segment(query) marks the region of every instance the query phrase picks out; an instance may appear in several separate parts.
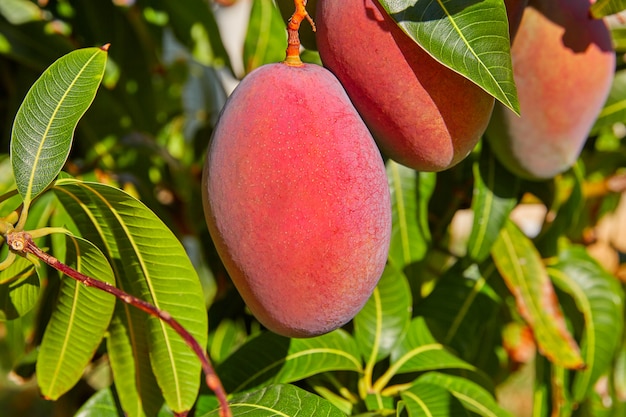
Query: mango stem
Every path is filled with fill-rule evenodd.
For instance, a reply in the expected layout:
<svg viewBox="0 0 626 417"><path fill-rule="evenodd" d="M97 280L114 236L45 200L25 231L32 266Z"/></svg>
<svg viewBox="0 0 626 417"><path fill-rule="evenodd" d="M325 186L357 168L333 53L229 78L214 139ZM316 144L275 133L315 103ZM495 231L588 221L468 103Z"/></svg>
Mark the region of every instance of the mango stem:
<svg viewBox="0 0 626 417"><path fill-rule="evenodd" d="M303 64L300 58L300 49L299 30L301 22L305 19L310 23L314 31L316 30L315 23L306 10L307 0L294 0L295 7L295 11L289 20L287 25L288 39L288 44L286 52L286 57L284 61L285 64L291 66L302 66Z"/></svg>

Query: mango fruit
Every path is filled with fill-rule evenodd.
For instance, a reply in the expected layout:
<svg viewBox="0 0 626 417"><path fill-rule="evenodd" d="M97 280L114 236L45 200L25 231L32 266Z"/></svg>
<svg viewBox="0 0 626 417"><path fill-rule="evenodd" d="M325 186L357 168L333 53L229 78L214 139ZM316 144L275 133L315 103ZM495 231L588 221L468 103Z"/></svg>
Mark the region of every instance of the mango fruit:
<svg viewBox="0 0 626 417"><path fill-rule="evenodd" d="M489 121L494 103L494 98L472 82L439 63L402 31L376 0L318 0L316 14L318 50L324 66L330 69L341 82L355 106L372 132L380 148L386 156L406 166L422 171L440 171L454 166L469 154L483 134Z"/></svg>
<svg viewBox="0 0 626 417"><path fill-rule="evenodd" d="M354 317L371 295L385 267L391 231L391 207L389 189L382 157L370 133L338 81L329 71L318 65L306 64L296 67L278 63L259 67L244 78L226 102L213 133L206 156L202 182L203 200L207 225L218 252L234 284L251 311L261 323L274 332L289 337L308 337L323 334L342 326Z"/></svg>
<svg viewBox="0 0 626 417"><path fill-rule="evenodd" d="M486 136L498 159L511 171L520 177L532 180L546 180L569 169L577 160L595 120L602 108L611 87L615 66L615 55L609 30L603 20L594 20L589 17L590 0L531 0L525 10L511 50L514 74L520 105L520 117L497 103Z"/></svg>

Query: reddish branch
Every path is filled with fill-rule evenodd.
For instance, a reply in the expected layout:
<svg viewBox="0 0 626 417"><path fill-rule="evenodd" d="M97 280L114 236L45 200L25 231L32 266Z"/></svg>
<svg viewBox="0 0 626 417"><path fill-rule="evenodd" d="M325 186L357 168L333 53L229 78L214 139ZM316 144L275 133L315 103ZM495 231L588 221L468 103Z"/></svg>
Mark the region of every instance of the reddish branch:
<svg viewBox="0 0 626 417"><path fill-rule="evenodd" d="M310 23L314 32L316 28L313 20L307 12L305 7L307 3L307 0L294 0L295 7L295 11L289 20L287 25L288 39L288 46L286 52L286 58L284 63L291 66L303 66L302 62L300 58L300 49L299 30L301 22L305 19Z"/></svg>
<svg viewBox="0 0 626 417"><path fill-rule="evenodd" d="M9 246L14 251L33 255L55 269L89 287L93 287L113 295L117 298L163 321L178 333L201 361L207 386L214 392L220 405L220 417L228 417L232 416L227 400L226 393L219 378L215 372L205 351L187 330L167 312L159 309L153 305L129 294L107 283L85 275L66 265L54 257L40 249L34 242L30 234L22 231L7 234L6 239Z"/></svg>

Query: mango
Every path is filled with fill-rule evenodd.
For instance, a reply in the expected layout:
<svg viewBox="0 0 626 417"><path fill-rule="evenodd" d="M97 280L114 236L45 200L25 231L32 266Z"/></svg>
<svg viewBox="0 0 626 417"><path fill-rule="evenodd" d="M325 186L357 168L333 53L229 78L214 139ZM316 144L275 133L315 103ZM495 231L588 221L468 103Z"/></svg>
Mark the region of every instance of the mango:
<svg viewBox="0 0 626 417"><path fill-rule="evenodd" d="M595 120L601 110L610 90L615 68L615 55L609 31L604 21L591 19L588 12L590 0L531 0L529 6L525 8L519 28L511 49L514 77L517 86L521 116L517 116L500 104L496 105L486 136L497 157L510 171L523 178L531 180L545 180L565 171L573 165L579 156Z"/></svg>
<svg viewBox="0 0 626 417"><path fill-rule="evenodd" d="M204 208L207 225L218 252L234 284L251 311L261 323L274 332L289 337L310 337L326 333L343 325L353 318L371 295L385 267L391 231L391 203L383 160L371 135L337 79L323 67L310 64L294 67L281 63L260 66L244 78L226 102L213 133L206 156L202 182Z"/></svg>
<svg viewBox="0 0 626 417"><path fill-rule="evenodd" d="M494 98L472 82L439 63L402 31L376 0L318 0L316 13L317 43L322 63L333 72L341 82L355 106L372 132L380 148L386 156L406 166L422 171L441 171L454 166L470 153L487 127L494 103Z"/></svg>

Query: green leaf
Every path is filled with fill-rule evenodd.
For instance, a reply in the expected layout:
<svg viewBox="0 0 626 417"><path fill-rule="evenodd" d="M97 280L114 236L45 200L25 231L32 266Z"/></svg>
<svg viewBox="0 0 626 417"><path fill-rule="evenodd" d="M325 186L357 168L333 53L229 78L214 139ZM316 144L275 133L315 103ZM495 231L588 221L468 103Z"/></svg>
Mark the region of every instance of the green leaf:
<svg viewBox="0 0 626 417"><path fill-rule="evenodd" d="M54 190L59 199L74 219L82 235L98 246L109 259L113 267L119 288L144 300L167 312L189 331L201 346L206 346L207 334L207 317L202 288L197 273L179 240L156 215L140 202L121 190L101 184L65 179L57 181ZM200 362L180 336L162 321L149 316L146 327L145 322L137 322L136 316L129 314L125 319L131 324L126 331L132 334L140 329L147 332L150 363L168 405L176 412L188 411L195 401L200 383Z"/></svg>
<svg viewBox="0 0 626 417"><path fill-rule="evenodd" d="M106 50L101 48L86 48L69 53L58 60L47 69L28 92L17 113L12 130L11 145L11 160L18 190L27 204L52 183L59 173L69 155L74 131L78 122L93 100L103 76L107 55Z"/></svg>
<svg viewBox="0 0 626 417"><path fill-rule="evenodd" d="M519 104L513 76L506 9L502 0L472 0L463 2L446 0L431 1L427 0L379 0L381 4L402 29L431 55L441 63L471 80L519 115Z"/></svg>
<svg viewBox="0 0 626 417"><path fill-rule="evenodd" d="M0 272L0 321L13 320L31 311L38 301L40 294L40 280L32 263L26 259L18 256L12 264L6 269Z"/></svg>
<svg viewBox="0 0 626 417"><path fill-rule="evenodd" d="M344 370L362 372L362 366L358 349L354 340L347 332L340 329L318 337L302 339L291 339L269 332L265 332L250 340L224 361L216 370L221 379L226 391L232 393L274 383L285 383L297 381L316 374L328 371Z"/></svg>
<svg viewBox="0 0 626 417"><path fill-rule="evenodd" d="M229 402L233 417L243 416L251 417L346 417L343 413L329 402L300 388L290 385L273 385L253 392L234 396ZM220 416L219 409L198 417Z"/></svg>
<svg viewBox="0 0 626 417"><path fill-rule="evenodd" d="M499 339L493 334L499 332L498 322L501 318L498 312L501 307L501 301L493 289L489 286L488 282L495 268L493 263L479 266L474 264L462 270L460 263L452 267L440 278L432 292L421 302L416 307L416 314L424 317L435 339L455 350L464 359L476 364L478 357L483 357L493 350L490 343L497 344Z"/></svg>
<svg viewBox="0 0 626 417"><path fill-rule="evenodd" d="M616 14L626 9L626 0L599 0L592 4L590 9L592 17L598 19L611 15Z"/></svg>
<svg viewBox="0 0 626 417"><path fill-rule="evenodd" d="M467 412L460 401L450 393L447 389L437 385L420 382L417 382L408 389L401 392L401 397L404 401L410 417L457 417L468 416Z"/></svg>
<svg viewBox="0 0 626 417"><path fill-rule="evenodd" d="M611 89L608 98L596 120L591 132L591 134L597 134L603 127L610 127L617 123L622 123L626 122L626 70L620 70L615 73ZM598 2L593 5L596 5L600 2Z"/></svg>
<svg viewBox="0 0 626 417"><path fill-rule="evenodd" d="M498 270L515 299L519 312L532 329L540 351L555 364L570 369L581 369L584 365L578 346L568 330L552 285L541 257L532 243L513 222L509 221L501 231L499 239L495 243L492 249L492 256Z"/></svg>
<svg viewBox="0 0 626 417"><path fill-rule="evenodd" d="M412 305L411 292L406 276L388 264L372 295L354 319L354 336L359 347L361 354L371 368L380 360L389 355L394 345L410 324Z"/></svg>
<svg viewBox="0 0 626 417"><path fill-rule="evenodd" d="M473 366L455 356L443 345L435 340L429 330L423 317L416 317L412 321L403 338L391 352L391 356L390 365L386 372L374 383L373 392L380 392L388 384L392 377L398 374L453 368L473 370Z"/></svg>
<svg viewBox="0 0 626 417"><path fill-rule="evenodd" d="M587 252L584 247L574 246L561 251L557 263L550 265L548 272L558 287L573 297L577 307L584 317L584 330L581 345L582 354L586 365L585 369L575 374L572 391L573 401L580 402L590 393L599 377L609 369L621 340L623 325L624 293L616 278L601 267Z"/></svg>
<svg viewBox="0 0 626 417"><path fill-rule="evenodd" d="M287 34L285 23L279 10L272 0L253 0L252 7L243 49L243 60L246 74L259 66L270 63L281 62L285 57L285 51L287 47Z"/></svg>
<svg viewBox="0 0 626 417"><path fill-rule="evenodd" d="M111 389L103 389L97 392L83 404L74 417L118 417L120 414Z"/></svg>
<svg viewBox="0 0 626 417"><path fill-rule="evenodd" d="M466 378L434 372L430 372L417 379L417 383L423 383L438 386L446 389L460 401L467 410L481 415L487 417L512 417L511 414L499 406L494 398L489 392L479 385Z"/></svg>
<svg viewBox="0 0 626 417"><path fill-rule="evenodd" d="M480 161L474 164L474 190L472 203L473 219L473 224L468 243L468 256L476 262L481 262L488 257L493 244L498 237L500 230L504 225L510 213L516 205L519 186L519 179L513 175L500 164L486 142L482 143Z"/></svg>
<svg viewBox="0 0 626 417"><path fill-rule="evenodd" d="M80 379L86 366L103 338L112 315L115 304L114 296L92 287L87 287L68 277L63 277L59 296L43 337L37 362L37 380L43 396L55 400L72 388ZM66 265L83 274L110 284L115 284L113 273L108 262L101 252L92 244L80 238L67 236L67 248Z"/></svg>
<svg viewBox="0 0 626 417"><path fill-rule="evenodd" d="M428 202L434 190L436 175L432 173L419 173L389 159L386 164L392 203L392 232L389 253L389 258L394 267L400 270L423 259L427 252L431 238L428 223Z"/></svg>
<svg viewBox="0 0 626 417"><path fill-rule="evenodd" d="M226 318L220 321L216 328L209 336L210 357L214 365L220 363L224 360L245 342L247 334L244 320L234 320Z"/></svg>

